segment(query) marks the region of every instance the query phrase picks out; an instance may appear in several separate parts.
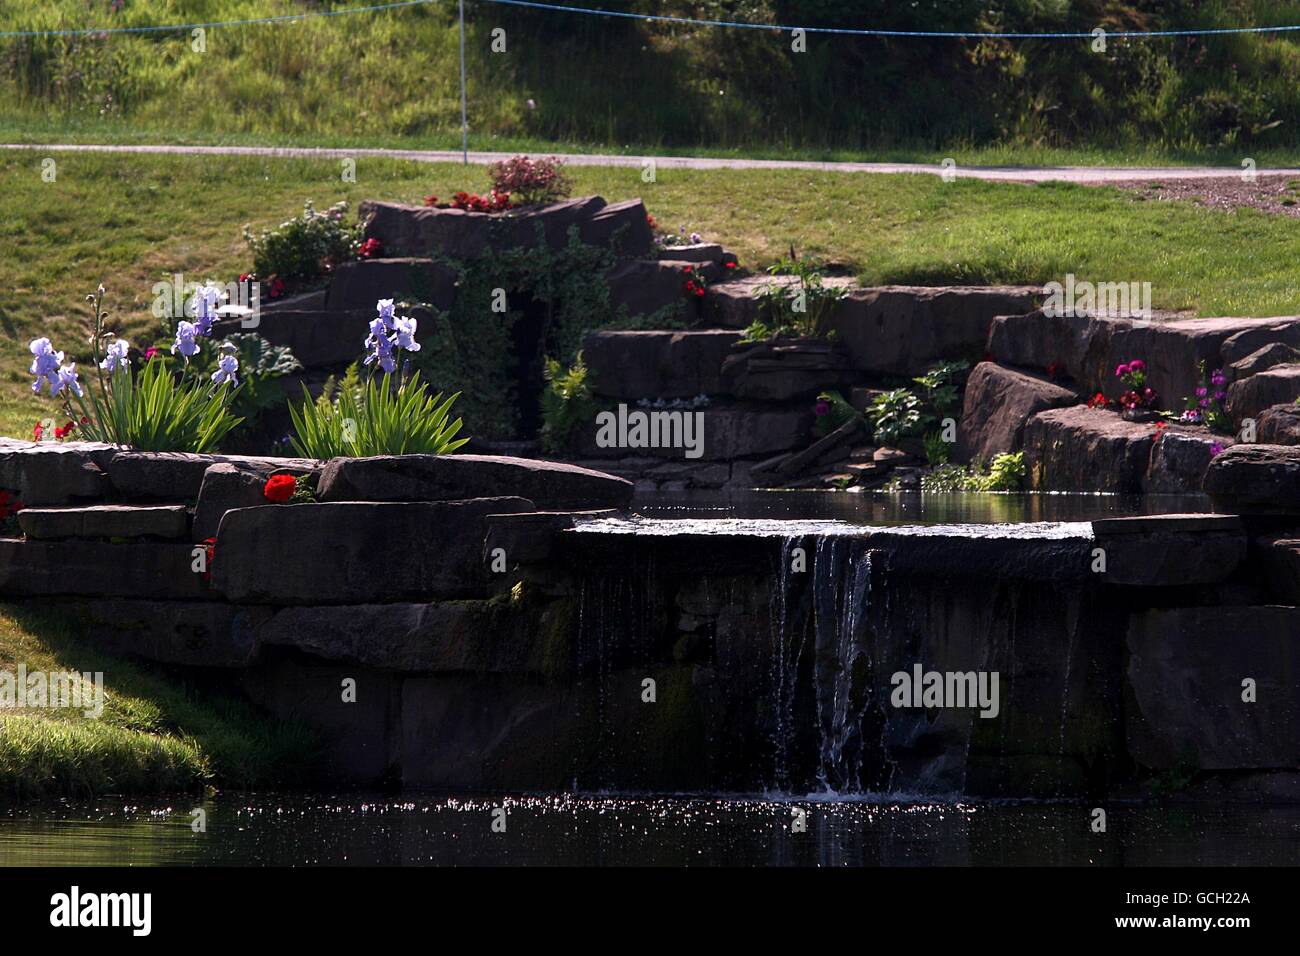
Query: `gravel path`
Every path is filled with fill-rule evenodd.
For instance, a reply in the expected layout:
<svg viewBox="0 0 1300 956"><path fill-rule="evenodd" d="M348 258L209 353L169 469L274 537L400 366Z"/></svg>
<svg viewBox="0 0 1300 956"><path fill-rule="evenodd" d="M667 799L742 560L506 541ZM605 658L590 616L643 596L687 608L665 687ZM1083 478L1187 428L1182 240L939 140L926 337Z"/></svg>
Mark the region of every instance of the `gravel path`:
<svg viewBox="0 0 1300 956"><path fill-rule="evenodd" d="M1062 167L957 166L951 172L958 178L1025 182L1058 181L1129 186L1135 183L1189 181L1242 182L1240 167ZM392 149L159 145L56 145L0 144L0 148L7 150L272 156L300 158L350 158L370 156L432 163L461 162L460 151L429 151ZM945 170L939 165L912 163L875 163L766 160L696 157L646 157L631 155L557 154L572 166L640 167L646 158L652 158L657 168L724 169L786 169L857 173L903 173L941 175ZM509 158L512 153L471 151L467 156L471 164L483 164ZM1300 178L1300 169L1259 170L1260 179L1276 176Z"/></svg>

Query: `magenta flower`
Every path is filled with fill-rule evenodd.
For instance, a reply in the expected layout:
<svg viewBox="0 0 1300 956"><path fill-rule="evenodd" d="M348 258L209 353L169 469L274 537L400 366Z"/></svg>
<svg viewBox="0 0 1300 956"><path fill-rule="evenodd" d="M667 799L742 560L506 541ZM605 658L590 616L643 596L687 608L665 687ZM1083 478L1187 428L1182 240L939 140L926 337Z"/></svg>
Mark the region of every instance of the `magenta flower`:
<svg viewBox="0 0 1300 956"><path fill-rule="evenodd" d="M1116 376L1121 378L1129 373L1131 366L1127 364L1121 364L1116 368L1115 373Z"/></svg>

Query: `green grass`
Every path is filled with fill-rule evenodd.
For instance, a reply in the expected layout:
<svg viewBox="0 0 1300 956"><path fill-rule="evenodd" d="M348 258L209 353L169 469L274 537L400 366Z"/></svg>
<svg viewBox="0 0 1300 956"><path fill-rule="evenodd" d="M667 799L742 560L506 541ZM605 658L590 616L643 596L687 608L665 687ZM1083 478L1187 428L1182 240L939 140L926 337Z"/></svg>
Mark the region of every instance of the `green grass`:
<svg viewBox="0 0 1300 956"><path fill-rule="evenodd" d="M83 712L38 708L0 713L0 799L192 790L210 785L255 787L300 780L311 771L316 743L298 724L269 721L246 704L154 670L94 650L90 633L74 616L32 610L31 606L0 605L0 669L15 672L21 662L29 671L103 673L106 702L101 718L87 718Z"/></svg>
<svg viewBox="0 0 1300 956"><path fill-rule="evenodd" d="M1025 185L961 180L947 184L932 176L875 176L797 171L659 170L656 183L642 183L639 169L574 168L575 194L597 193L612 201L640 195L663 226L698 231L734 250L748 268L762 267L790 248L840 262L870 283L1042 283L1072 272L1083 281L1151 281L1155 306L1215 315L1265 316L1300 312L1300 234L1293 220L1248 210L1226 213L1180 203L1143 201L1121 190L1064 184ZM0 186L8 211L0 225L0 242L15 253L0 257L0 434L28 437L34 420L55 412L49 400L30 396L26 342L36 334L49 335L60 348L76 351L89 317L83 299L102 280L108 288L107 301L123 331L138 345L161 336L149 311L154 283L178 271L193 279L231 279L250 265L240 226L269 227L298 212L305 198L323 207L337 200L386 199L417 202L426 194L485 187L482 167L361 159L355 183L342 183L337 161L246 157L128 156L56 153L57 181L43 182L39 153L0 156ZM434 389L458 390L466 383L431 382Z"/></svg>
<svg viewBox="0 0 1300 956"><path fill-rule="evenodd" d="M951 155L960 162L1225 162L1235 166L1244 155L1272 165L1300 153L1300 39L1294 35L1226 36L1203 40L1112 40L1103 56L1081 41L880 39L812 36L806 54L791 53L789 37L763 31L698 28L471 4L468 37L469 110L475 146L506 149L597 148L612 151L935 161ZM460 142L459 48L454 3L445 2L378 13L209 30L205 52L194 52L189 33L0 39L0 133L17 141L160 141L453 146ZM1300 22L1300 5L1257 0L1219 0L1173 5L1155 0L1102 0L1097 4L952 2L903 5L884 0L854 4L832 0L627 0L615 8L762 22L926 29L1013 30L1199 28ZM120 27L235 19L361 5L361 0L130 0L114 12L105 0L9 0L0 7L0 30ZM491 51L492 30L506 30L507 51Z"/></svg>

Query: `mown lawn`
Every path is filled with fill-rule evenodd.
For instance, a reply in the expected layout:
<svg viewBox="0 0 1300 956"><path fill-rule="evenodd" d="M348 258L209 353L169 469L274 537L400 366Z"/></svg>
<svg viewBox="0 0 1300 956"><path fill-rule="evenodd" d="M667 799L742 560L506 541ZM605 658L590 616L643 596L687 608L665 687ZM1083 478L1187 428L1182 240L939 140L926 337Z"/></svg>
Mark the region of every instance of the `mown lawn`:
<svg viewBox="0 0 1300 956"><path fill-rule="evenodd" d="M311 769L316 744L308 732L296 724L270 721L242 702L214 694L154 670L96 651L92 634L74 617L37 611L22 605L0 605L0 670L16 674L19 663L32 671L103 673L106 702L101 718L88 718L83 710L55 710L42 707L0 710L0 799L63 795L82 796L99 793L133 793L190 790L212 784L234 787L254 787L301 780Z"/></svg>
<svg viewBox="0 0 1300 956"><path fill-rule="evenodd" d="M945 183L933 176L874 176L796 171L658 170L657 182L643 183L639 169L581 168L573 170L577 194L597 193L612 201L639 195L664 227L696 230L736 251L744 265L760 268L794 248L846 265L868 283L1042 283L1072 272L1083 281L1151 281L1156 307L1195 310L1202 315L1271 315L1295 313L1300 305L1300 229L1295 220L1246 210L1224 214L1187 203L1150 203L1123 191L1064 184L1027 185L965 181ZM361 159L353 183L343 183L339 161L273 158L80 154L39 151L1 155L0 280L0 435L29 436L33 422L54 409L29 394L27 341L40 333L71 353L82 347L86 294L102 281L109 290L108 305L136 343L162 337L149 311L155 283L178 271L191 279L229 281L252 264L240 230L246 222L258 230L296 214L308 198L320 209L340 199L375 198L419 202L425 194L486 187L483 168ZM40 175L44 158L55 159L57 176L49 183Z"/></svg>

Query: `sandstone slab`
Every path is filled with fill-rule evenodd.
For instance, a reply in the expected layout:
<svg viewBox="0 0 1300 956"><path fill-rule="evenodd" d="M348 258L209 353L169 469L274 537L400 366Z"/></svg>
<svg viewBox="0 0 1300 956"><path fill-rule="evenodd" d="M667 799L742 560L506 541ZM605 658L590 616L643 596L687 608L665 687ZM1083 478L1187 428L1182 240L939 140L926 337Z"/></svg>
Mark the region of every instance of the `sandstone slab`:
<svg viewBox="0 0 1300 956"><path fill-rule="evenodd" d="M834 312L830 322L856 369L877 374L918 375L943 358L975 360L984 353L995 316L1033 311L1041 297L1041 291L1030 287L925 287L887 286L875 288L852 288Z"/></svg>
<svg viewBox="0 0 1300 956"><path fill-rule="evenodd" d="M483 596L490 578L482 556L486 515L537 510L532 502L519 498L482 498L451 502L333 502L321 504L273 505L227 511L218 530L213 575L214 587L234 603L294 605L353 604Z"/></svg>
<svg viewBox="0 0 1300 956"><path fill-rule="evenodd" d="M460 454L436 456L426 455L388 456L333 460L324 467L318 486L318 497L323 501L443 501L481 497L511 496L529 499L544 509L623 507L631 499L632 485L627 480L597 471L566 464L533 459Z"/></svg>
<svg viewBox="0 0 1300 956"><path fill-rule="evenodd" d="M95 505L82 507L28 508L19 513L19 523L25 535L34 539L85 538L147 538L182 539L188 537L189 515L185 506L169 505L141 506L113 505Z"/></svg>
<svg viewBox="0 0 1300 956"><path fill-rule="evenodd" d="M120 496L130 499L164 499L172 501L194 500L199 495L205 473L209 466L225 462L266 476L276 471L308 473L317 469L320 463L303 459L248 456L123 451L114 456L108 467L109 478Z"/></svg>
<svg viewBox="0 0 1300 956"><path fill-rule="evenodd" d="M339 264L333 271L328 291L327 308L331 311L374 311L378 299L391 299L431 305L443 311L450 309L456 295L457 271L443 263L423 258L389 258L361 260Z"/></svg>
<svg viewBox="0 0 1300 956"><path fill-rule="evenodd" d="M1267 606L1214 606L1149 610L1132 615L1128 631L1128 684L1137 707L1126 726L1129 749L1139 764L1152 768L1191 767L1210 770L1293 769L1300 763L1300 608ZM1256 700L1243 701L1243 680L1254 681Z"/></svg>
<svg viewBox="0 0 1300 956"><path fill-rule="evenodd" d="M1227 449L1213 459L1206 471L1203 488L1219 511L1245 513L1300 514L1300 447L1295 446L1242 443Z"/></svg>
<svg viewBox="0 0 1300 956"><path fill-rule="evenodd" d="M1033 488L1038 490L1132 492L1141 491L1156 433L1155 427L1123 421L1118 414L1082 406L1039 412L1026 423L1023 440L1027 470Z"/></svg>
<svg viewBox="0 0 1300 956"><path fill-rule="evenodd" d="M654 247L653 233L650 227L645 206L640 198L633 199L607 204L588 215L579 225L579 236L586 244L612 248L619 256L632 257L645 257L651 255Z"/></svg>
<svg viewBox="0 0 1300 956"><path fill-rule="evenodd" d="M1154 444L1143 486L1145 491L1155 493L1200 493L1205 472L1214 456L1234 443L1230 437L1211 434L1202 429L1183 429L1177 426L1169 426L1163 430Z"/></svg>
<svg viewBox="0 0 1300 956"><path fill-rule="evenodd" d="M27 442L10 439L0 439L0 488L12 491L27 505L62 504L79 499L101 498L109 489L104 471L119 449L107 444L82 442Z"/></svg>
<svg viewBox="0 0 1300 956"><path fill-rule="evenodd" d="M593 391L607 397L631 401L647 398L688 398L722 392L722 364L739 338L739 333L725 330L702 331L596 331L587 335L583 344L584 360L588 368Z"/></svg>
<svg viewBox="0 0 1300 956"><path fill-rule="evenodd" d="M967 380L957 435L957 460L989 462L996 454L1018 451L1021 447L1025 425L1038 412L1078 404L1078 398L1074 393L1041 378L1003 367L991 362L983 362L976 366Z"/></svg>
<svg viewBox="0 0 1300 956"><path fill-rule="evenodd" d="M225 461L209 464L203 473L192 525L192 536L195 541L203 541L216 535L222 516L231 509L267 505L264 490L270 471L241 463ZM285 465L274 468L273 472L300 475L313 473L319 469L318 463L285 459Z"/></svg>
<svg viewBox="0 0 1300 956"><path fill-rule="evenodd" d="M1276 366L1232 383L1227 390L1226 412L1235 423L1239 424L1248 419L1258 419L1259 414L1270 406L1294 402L1300 398L1300 364L1286 364Z"/></svg>
<svg viewBox="0 0 1300 956"><path fill-rule="evenodd" d="M606 282L609 288L609 302L614 314L627 317L648 316L678 307L683 318L690 320L696 316L698 308L696 299L688 295L683 287L687 277L681 271L692 263L657 260L632 259L620 262L607 273Z"/></svg>
<svg viewBox="0 0 1300 956"><path fill-rule="evenodd" d="M272 615L271 609L214 602L120 599L98 599L73 603L79 617L89 625L93 644L106 650L162 663L198 667L244 668L255 660L259 649L257 631Z"/></svg>
<svg viewBox="0 0 1300 956"><path fill-rule="evenodd" d="M219 597L211 589L203 573L194 571L195 556L193 546L188 543L156 542L131 542L115 543L93 540L54 541L0 539L0 594L14 596L79 595L181 600L210 600Z"/></svg>
<svg viewBox="0 0 1300 956"><path fill-rule="evenodd" d="M1300 406L1292 402L1269 407L1260 412L1257 419L1256 440L1262 444L1300 445Z"/></svg>

